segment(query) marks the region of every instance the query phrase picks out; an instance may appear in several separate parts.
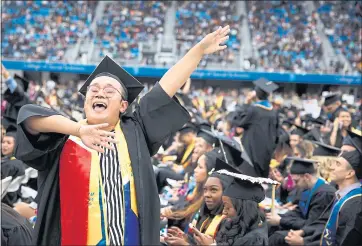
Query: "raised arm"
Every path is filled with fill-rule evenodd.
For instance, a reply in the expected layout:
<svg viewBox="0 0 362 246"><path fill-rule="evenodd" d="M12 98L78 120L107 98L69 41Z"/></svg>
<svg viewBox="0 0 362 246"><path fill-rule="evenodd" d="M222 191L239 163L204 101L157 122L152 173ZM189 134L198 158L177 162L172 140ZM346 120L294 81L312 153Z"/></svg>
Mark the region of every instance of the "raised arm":
<svg viewBox="0 0 362 246"><path fill-rule="evenodd" d="M214 32L207 35L198 43L186 53L186 55L172 67L171 67L161 79L159 83L163 90L172 98L176 93L183 85L197 67L199 63L204 55L211 54L226 48L226 45L219 46L220 44L226 41L229 37L227 36L230 31L229 25L224 27L225 28L220 28Z"/></svg>

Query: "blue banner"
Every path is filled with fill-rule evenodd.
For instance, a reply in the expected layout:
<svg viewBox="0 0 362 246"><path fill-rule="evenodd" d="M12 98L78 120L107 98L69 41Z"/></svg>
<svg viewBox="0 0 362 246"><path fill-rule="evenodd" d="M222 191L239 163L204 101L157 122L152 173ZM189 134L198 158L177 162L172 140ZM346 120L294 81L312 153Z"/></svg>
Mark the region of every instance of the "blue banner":
<svg viewBox="0 0 362 246"><path fill-rule="evenodd" d="M241 71L219 70L206 70L198 69L192 74L191 78L195 79L210 80L220 80L243 81L252 81L262 77L275 82L320 84L341 85L362 85L361 75L354 75L310 74L279 73L273 72L251 72ZM96 65L69 64L63 63L49 63L42 61L19 61L3 60L2 62L7 69L12 70L41 71L63 73L67 73L90 74L95 69ZM142 66L124 66L123 68L132 75L136 77L152 77L161 78L168 69L169 68L162 68Z"/></svg>

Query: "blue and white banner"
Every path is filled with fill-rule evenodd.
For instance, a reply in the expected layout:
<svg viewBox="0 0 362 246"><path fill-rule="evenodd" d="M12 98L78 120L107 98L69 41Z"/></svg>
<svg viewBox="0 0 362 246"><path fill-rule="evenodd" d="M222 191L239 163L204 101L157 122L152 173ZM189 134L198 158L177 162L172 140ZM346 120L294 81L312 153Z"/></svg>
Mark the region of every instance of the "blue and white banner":
<svg viewBox="0 0 362 246"><path fill-rule="evenodd" d="M206 70L198 69L192 74L191 78L195 79L212 80L252 81L262 77L263 77L272 81L282 83L300 83L319 84L342 85L362 85L361 75L349 75L327 74L301 74L287 73L265 72L251 72L241 71L219 70ZM42 71L49 72L67 73L90 74L95 69L96 65L69 64L63 63L49 63L42 61L21 61L3 60L2 62L7 69L12 70ZM144 66L124 66L124 69L135 77L153 77L160 78L169 68L163 68Z"/></svg>

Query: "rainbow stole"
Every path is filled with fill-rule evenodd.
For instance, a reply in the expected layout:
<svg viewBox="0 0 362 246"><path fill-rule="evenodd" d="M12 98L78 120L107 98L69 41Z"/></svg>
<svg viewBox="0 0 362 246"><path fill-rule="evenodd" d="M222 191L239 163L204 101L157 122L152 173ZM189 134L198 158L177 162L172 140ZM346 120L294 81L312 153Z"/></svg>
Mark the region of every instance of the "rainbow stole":
<svg viewBox="0 0 362 246"><path fill-rule="evenodd" d="M339 213L344 204L349 200L356 197L361 197L362 195L362 187L361 187L354 189L341 199L336 202L333 207L328 221L326 225L323 233L321 238L320 245L325 246L336 245L336 235L338 227L338 225Z"/></svg>
<svg viewBox="0 0 362 246"><path fill-rule="evenodd" d="M108 235L107 214L106 201L102 182L99 157L97 152L86 147L79 138L70 136L63 148L60 159L59 172L61 223L61 245L109 245L110 241ZM119 123L118 123L115 129L117 144L117 149L120 165L120 169L123 187L123 203L122 226L124 228L122 241L122 245L139 245L140 241L138 214L134 178L126 140ZM84 121L80 123L86 124Z"/></svg>

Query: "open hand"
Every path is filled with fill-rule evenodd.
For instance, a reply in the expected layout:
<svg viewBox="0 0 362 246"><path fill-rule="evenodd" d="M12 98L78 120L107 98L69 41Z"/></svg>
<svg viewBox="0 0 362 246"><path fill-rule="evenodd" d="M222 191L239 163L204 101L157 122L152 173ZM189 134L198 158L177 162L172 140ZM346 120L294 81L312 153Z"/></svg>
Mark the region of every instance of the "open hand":
<svg viewBox="0 0 362 246"><path fill-rule="evenodd" d="M115 133L103 130L100 130L108 127L108 123L103 123L105 124L91 125L82 125L79 129L79 136L84 145L88 146L87 147L97 151L101 153L104 153L104 149L101 148L103 147L109 149L114 150L114 147L109 143L116 143L118 142L114 139L115 137Z"/></svg>
<svg viewBox="0 0 362 246"><path fill-rule="evenodd" d="M174 237L183 238L184 240L186 235L185 234L180 228L176 227L170 227L169 229L168 227L167 233L168 233Z"/></svg>
<svg viewBox="0 0 362 246"><path fill-rule="evenodd" d="M220 44L224 43L229 37L228 35L230 31L230 27L228 25L222 28L220 27L215 31L205 36L199 43L203 50L203 54L205 55L207 54L211 54L224 49L228 46L224 45L220 46Z"/></svg>
<svg viewBox="0 0 362 246"><path fill-rule="evenodd" d="M177 246L185 246L190 244L183 239L184 238L173 237L172 235L168 234L167 237L164 238L164 241L168 244L166 245Z"/></svg>

